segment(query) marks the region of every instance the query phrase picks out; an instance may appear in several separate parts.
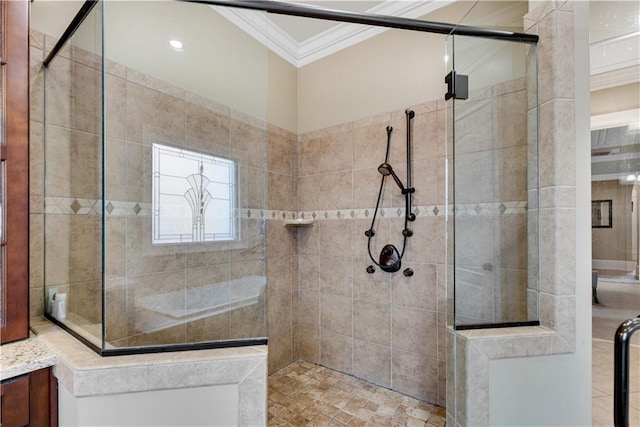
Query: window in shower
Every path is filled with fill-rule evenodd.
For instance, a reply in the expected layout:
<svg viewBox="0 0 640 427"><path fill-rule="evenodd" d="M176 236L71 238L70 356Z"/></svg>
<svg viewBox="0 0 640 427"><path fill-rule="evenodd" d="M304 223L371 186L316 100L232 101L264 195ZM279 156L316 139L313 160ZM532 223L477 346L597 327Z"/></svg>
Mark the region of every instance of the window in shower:
<svg viewBox="0 0 640 427"><path fill-rule="evenodd" d="M236 190L236 166L234 161L223 158L175 147L153 143L153 244L224 241L236 239L237 230L235 210Z"/></svg>

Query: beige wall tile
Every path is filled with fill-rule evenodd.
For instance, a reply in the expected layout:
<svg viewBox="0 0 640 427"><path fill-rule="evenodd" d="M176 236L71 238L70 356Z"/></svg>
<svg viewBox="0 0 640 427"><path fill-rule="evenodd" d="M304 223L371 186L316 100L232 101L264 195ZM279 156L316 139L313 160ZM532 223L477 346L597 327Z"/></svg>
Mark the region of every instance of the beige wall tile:
<svg viewBox="0 0 640 427"><path fill-rule="evenodd" d="M185 264L184 245L179 244L153 245L151 234L151 217L129 217L127 220L127 275L147 274L171 270L184 269Z"/></svg>
<svg viewBox="0 0 640 427"><path fill-rule="evenodd" d="M119 217L108 217L104 219L105 229L105 273L106 277L124 277L126 274L126 219Z"/></svg>
<svg viewBox="0 0 640 427"><path fill-rule="evenodd" d="M228 109L212 109L190 102L186 102L186 137L189 142L191 147L200 149L212 154L220 156L228 156L230 119Z"/></svg>
<svg viewBox="0 0 640 427"><path fill-rule="evenodd" d="M436 313L432 311L422 310L406 307L394 306L392 308L392 340L394 349L402 350L437 358L437 317Z"/></svg>
<svg viewBox="0 0 640 427"><path fill-rule="evenodd" d="M105 131L107 138L126 139L126 126L127 122L126 107L127 96L126 91L127 87L126 80L107 73L104 81L105 87L105 94L104 98L106 109L104 120Z"/></svg>
<svg viewBox="0 0 640 427"><path fill-rule="evenodd" d="M352 294L352 261L350 257L319 256L319 262L320 272L319 276L320 284L320 292L334 295L343 296L351 298Z"/></svg>
<svg viewBox="0 0 640 427"><path fill-rule="evenodd" d="M99 199L101 194L101 144L98 136L87 133L74 131L52 126L46 126L46 162L56 167L48 167L46 176L47 186L47 196L64 197L75 197L91 199Z"/></svg>
<svg viewBox="0 0 640 427"><path fill-rule="evenodd" d="M352 366L353 354L353 337L346 336L323 330L321 336L320 363L323 365L341 372L349 373L353 372Z"/></svg>
<svg viewBox="0 0 640 427"><path fill-rule="evenodd" d="M231 323L230 322L230 313L226 312L206 317L202 319L196 320L185 324L187 342L201 342L236 338L230 334Z"/></svg>
<svg viewBox="0 0 640 427"><path fill-rule="evenodd" d="M269 128L267 144L267 167L270 171L287 175L293 175L292 163L296 158L295 148L297 143L296 135L282 130Z"/></svg>
<svg viewBox="0 0 640 427"><path fill-rule="evenodd" d="M385 161L387 142L387 125L393 128L391 135L391 145L394 149L402 143L402 130L395 128L390 121L390 117L382 117L368 125L356 127L353 132L353 169L370 169L375 170L379 165ZM391 157L387 160L391 161Z"/></svg>
<svg viewBox="0 0 640 427"><path fill-rule="evenodd" d="M271 257L266 260L266 264L268 283L268 295L270 296L285 293L292 293L292 257Z"/></svg>
<svg viewBox="0 0 640 427"><path fill-rule="evenodd" d="M352 336L353 326L353 315L352 302L350 297L344 297L320 293L320 325L322 332L328 331L347 336Z"/></svg>
<svg viewBox="0 0 640 427"><path fill-rule="evenodd" d="M366 272L367 266L372 265L371 260L365 259L354 259L353 266L353 296L354 300L362 300L380 303L388 303L390 296L390 278L388 273L383 272L380 268L376 267L376 271L371 275Z"/></svg>
<svg viewBox="0 0 640 427"><path fill-rule="evenodd" d="M344 220L319 221L316 226L319 230L319 255L323 256L340 257L347 257L351 255L352 227L352 220L344 219Z"/></svg>
<svg viewBox="0 0 640 427"><path fill-rule="evenodd" d="M45 285L66 284L76 282L85 282L99 279L101 275L101 259L102 255L100 241L96 236L100 236L101 226L99 217L84 215L48 215L45 219L45 227L47 234L45 241Z"/></svg>
<svg viewBox="0 0 640 427"><path fill-rule="evenodd" d="M267 328L267 324L265 312L265 295L261 295L258 303L235 309L230 312L230 337L233 339L239 339L265 337L268 335Z"/></svg>
<svg viewBox="0 0 640 427"><path fill-rule="evenodd" d="M141 143L145 141L144 136L144 132L145 128L156 129L178 136L183 140L185 133L185 102L181 99L156 91L132 82L128 80L126 89L127 93L126 113L127 115L127 140L130 142L136 142Z"/></svg>
<svg viewBox="0 0 640 427"><path fill-rule="evenodd" d="M437 360L433 358L397 350L393 350L393 370L392 379L394 389L434 404L437 400L438 388L438 367Z"/></svg>
<svg viewBox="0 0 640 427"><path fill-rule="evenodd" d="M268 329L270 334L278 334L291 329L292 321L292 301L290 292L285 294L273 295L268 298Z"/></svg>
<svg viewBox="0 0 640 427"><path fill-rule="evenodd" d="M264 129L257 128L241 120L231 118L229 128L230 150L231 156L241 164L261 169L266 169L266 146L267 134Z"/></svg>
<svg viewBox="0 0 640 427"><path fill-rule="evenodd" d="M152 150L150 146L146 146L136 143L132 143L128 142L126 149L126 168L127 190L127 200L134 202L145 202L150 203L152 199Z"/></svg>
<svg viewBox="0 0 640 427"><path fill-rule="evenodd" d="M300 342L300 357L303 359L313 363L320 363L320 343L319 330L301 327L299 328Z"/></svg>
<svg viewBox="0 0 640 427"><path fill-rule="evenodd" d="M291 328L278 334L271 334L269 341L269 357L268 361L269 367L269 373L272 373L292 362L292 340L291 335L292 333Z"/></svg>
<svg viewBox="0 0 640 427"><path fill-rule="evenodd" d="M308 290L318 292L320 288L320 257L313 255L298 255L298 288L301 290Z"/></svg>
<svg viewBox="0 0 640 427"><path fill-rule="evenodd" d="M353 301L353 335L356 339L370 343L376 343L385 346L391 346L391 309L389 304L382 304L363 301Z"/></svg>
<svg viewBox="0 0 640 427"><path fill-rule="evenodd" d="M293 205L292 192L292 187L295 183L290 176L277 173L267 172L268 185L267 190L268 209L275 210L292 210Z"/></svg>
<svg viewBox="0 0 640 427"><path fill-rule="evenodd" d="M318 292L304 291L300 291L298 295L298 323L300 326L304 337L304 329L318 330L320 326L320 301Z"/></svg>
<svg viewBox="0 0 640 427"><path fill-rule="evenodd" d="M105 196L106 200L111 200L122 201L127 200L127 145L125 141L111 138L107 138L104 149L106 158L104 171L100 168L96 173L100 175L105 174Z"/></svg>
<svg viewBox="0 0 640 427"><path fill-rule="evenodd" d="M240 229L240 241L231 243L230 258L232 262L252 260L260 259L264 259L266 253L265 228L268 226L265 220L250 218L252 219L242 219L239 221ZM272 224L271 228L282 228L284 232L284 227ZM277 243L274 247L275 253L279 253ZM280 242L280 246L285 243Z"/></svg>
<svg viewBox="0 0 640 427"><path fill-rule="evenodd" d="M350 170L347 172L341 172L325 174L316 177L319 188L318 199L319 209L326 210L346 210L351 209L352 203L352 174Z"/></svg>
<svg viewBox="0 0 640 427"><path fill-rule="evenodd" d="M354 338L354 375L367 381L386 387L391 388L391 347L375 344L368 341L362 341Z"/></svg>
<svg viewBox="0 0 640 427"><path fill-rule="evenodd" d="M438 296L437 288L438 284L435 264L423 264L403 263L403 268L412 268L415 276L407 277L402 274L394 274L391 279L392 285L392 300L394 305L412 307L435 311L437 310Z"/></svg>
<svg viewBox="0 0 640 427"><path fill-rule="evenodd" d="M89 324L96 324L101 322L102 294L100 281L92 281L90 282L78 282L70 284L68 292L68 316L72 315L76 315L80 317Z"/></svg>
<svg viewBox="0 0 640 427"><path fill-rule="evenodd" d="M106 339L109 343L126 338L128 336L127 299L126 293L127 291L126 279L122 278L108 279L105 285L105 305L106 309L105 316L106 321L105 326Z"/></svg>

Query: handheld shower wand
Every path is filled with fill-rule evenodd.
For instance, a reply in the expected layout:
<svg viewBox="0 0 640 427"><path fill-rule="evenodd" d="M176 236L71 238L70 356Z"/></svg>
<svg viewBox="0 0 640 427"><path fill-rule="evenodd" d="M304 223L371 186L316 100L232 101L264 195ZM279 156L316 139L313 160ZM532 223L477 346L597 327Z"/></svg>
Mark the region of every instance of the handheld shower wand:
<svg viewBox="0 0 640 427"><path fill-rule="evenodd" d="M404 186L397 175L394 171L392 167L387 163L382 163L378 168L378 170L381 175L386 176L391 175L396 183L404 193L405 188Z"/></svg>

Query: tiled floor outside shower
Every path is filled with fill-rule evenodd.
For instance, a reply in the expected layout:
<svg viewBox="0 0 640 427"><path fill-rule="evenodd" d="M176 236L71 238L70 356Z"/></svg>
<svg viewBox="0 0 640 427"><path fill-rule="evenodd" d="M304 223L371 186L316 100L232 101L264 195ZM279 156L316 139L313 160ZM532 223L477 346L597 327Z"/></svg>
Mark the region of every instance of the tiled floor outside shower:
<svg viewBox="0 0 640 427"><path fill-rule="evenodd" d="M297 361L270 376L268 383L268 426L275 426L418 426L441 427L445 425L445 409L431 405L401 394L309 362Z"/></svg>

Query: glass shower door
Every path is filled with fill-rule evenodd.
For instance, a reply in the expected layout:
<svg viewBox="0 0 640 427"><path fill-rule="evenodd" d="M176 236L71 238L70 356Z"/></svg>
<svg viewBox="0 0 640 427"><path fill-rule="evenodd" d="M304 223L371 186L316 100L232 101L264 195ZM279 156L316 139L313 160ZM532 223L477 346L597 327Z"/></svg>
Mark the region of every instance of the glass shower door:
<svg viewBox="0 0 640 427"><path fill-rule="evenodd" d="M452 269L455 301L455 329L536 323L538 317L537 294L537 169L536 82L535 45L461 36L450 36L453 47L453 66L458 77L456 91L460 91L466 79L468 93L457 93L452 103L450 127L453 137L450 146L450 201L453 205L453 234L450 264Z"/></svg>

